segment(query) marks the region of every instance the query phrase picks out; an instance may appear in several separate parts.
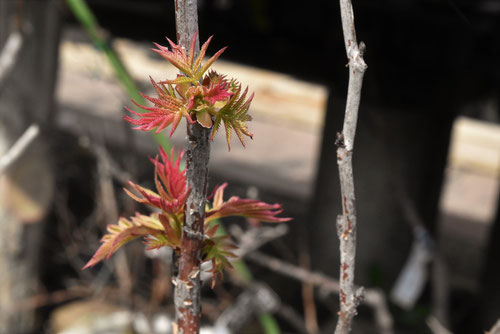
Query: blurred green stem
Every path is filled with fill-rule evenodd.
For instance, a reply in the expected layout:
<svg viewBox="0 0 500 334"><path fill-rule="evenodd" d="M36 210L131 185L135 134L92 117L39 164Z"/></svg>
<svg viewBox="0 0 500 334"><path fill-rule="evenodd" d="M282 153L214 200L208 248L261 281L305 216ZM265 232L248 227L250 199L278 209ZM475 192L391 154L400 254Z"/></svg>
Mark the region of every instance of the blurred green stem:
<svg viewBox="0 0 500 334"><path fill-rule="evenodd" d="M138 88L133 79L125 67L116 53L112 48L99 33L99 26L97 20L84 0L66 0L67 5L80 23L85 29L95 46L105 54L112 67L117 78L123 86L130 97L138 103L144 105L146 104L145 101L138 92ZM159 144L169 153L171 147L170 142L166 139L164 135L158 134L151 132L155 140ZM142 112L142 109L138 110Z"/></svg>

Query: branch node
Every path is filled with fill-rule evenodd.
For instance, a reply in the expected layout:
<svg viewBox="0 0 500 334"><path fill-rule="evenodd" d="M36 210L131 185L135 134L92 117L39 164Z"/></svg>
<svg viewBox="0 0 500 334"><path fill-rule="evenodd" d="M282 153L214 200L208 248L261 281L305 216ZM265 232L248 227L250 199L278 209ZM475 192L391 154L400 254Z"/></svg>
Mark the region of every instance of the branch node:
<svg viewBox="0 0 500 334"><path fill-rule="evenodd" d="M337 148L346 148L344 140L344 136L342 132L337 132L335 144Z"/></svg>
<svg viewBox="0 0 500 334"><path fill-rule="evenodd" d="M362 58L364 55L366 50L366 46L364 42L362 40L359 44L359 54Z"/></svg>
<svg viewBox="0 0 500 334"><path fill-rule="evenodd" d="M340 240L342 237L344 228L343 223L344 217L343 215L339 215L337 216L336 225L337 235Z"/></svg>
<svg viewBox="0 0 500 334"><path fill-rule="evenodd" d="M356 307L363 301L365 292L364 289L364 287L358 287L355 292L354 295L354 304Z"/></svg>

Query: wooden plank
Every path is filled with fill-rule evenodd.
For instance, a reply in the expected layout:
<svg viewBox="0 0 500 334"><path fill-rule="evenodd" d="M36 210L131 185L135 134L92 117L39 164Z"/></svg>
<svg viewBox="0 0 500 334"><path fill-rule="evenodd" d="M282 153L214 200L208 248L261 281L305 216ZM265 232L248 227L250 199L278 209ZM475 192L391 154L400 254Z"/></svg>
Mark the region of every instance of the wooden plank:
<svg viewBox="0 0 500 334"><path fill-rule="evenodd" d="M478 173L497 177L500 176L500 126L487 122L464 117L459 117L455 122L453 130L449 158L449 166L456 168L464 168Z"/></svg>

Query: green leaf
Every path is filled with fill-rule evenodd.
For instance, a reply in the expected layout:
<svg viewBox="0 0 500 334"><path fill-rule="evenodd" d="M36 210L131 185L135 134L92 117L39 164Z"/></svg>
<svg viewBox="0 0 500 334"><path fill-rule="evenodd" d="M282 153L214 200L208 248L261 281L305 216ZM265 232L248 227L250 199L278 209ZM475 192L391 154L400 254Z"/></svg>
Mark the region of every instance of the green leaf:
<svg viewBox="0 0 500 334"><path fill-rule="evenodd" d="M253 138L253 134L249 132L246 122L251 121L252 120L251 116L247 113L254 95L253 94L248 98L246 98L248 91L247 87L243 93L241 93L241 85L237 85L234 94L224 106L217 111L211 138L212 139L219 129L222 121L225 127L227 144L230 151L231 129L235 132L242 145L245 146L243 135Z"/></svg>
<svg viewBox="0 0 500 334"><path fill-rule="evenodd" d="M204 255L203 261L212 261L212 269L209 271L212 272L212 287L214 287L216 283L218 276L222 277L222 274L225 269L232 268L231 263L228 258L236 258L236 255L231 251L237 247L232 244L228 242L229 237L226 235L208 238L207 237L204 241L203 255Z"/></svg>

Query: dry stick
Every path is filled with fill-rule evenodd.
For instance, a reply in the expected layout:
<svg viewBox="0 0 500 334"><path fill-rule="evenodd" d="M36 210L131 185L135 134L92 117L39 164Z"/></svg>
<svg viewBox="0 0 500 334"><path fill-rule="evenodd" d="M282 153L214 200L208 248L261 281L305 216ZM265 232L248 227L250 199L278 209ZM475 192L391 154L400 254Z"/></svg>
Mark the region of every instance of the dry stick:
<svg viewBox="0 0 500 334"><path fill-rule="evenodd" d="M356 38L352 5L350 0L340 0L341 15L346 51L349 62L349 78L348 91L343 129L342 133L337 135L337 155L340 178L343 214L337 217L337 231L340 242L340 290L339 294L340 304L339 318L335 332L337 334L350 333L352 319L356 314L356 308L362 298L362 288L355 288L354 279L356 240L356 211L352 164L352 155L363 76L367 67L363 59L364 47L363 42L358 46Z"/></svg>
<svg viewBox="0 0 500 334"><path fill-rule="evenodd" d="M486 334L500 334L500 318L493 326Z"/></svg>
<svg viewBox="0 0 500 334"><path fill-rule="evenodd" d="M318 325L316 307L314 299L314 286L307 282L302 282L302 301L303 305L305 322L307 329L309 333L317 333L319 329ZM305 247L300 247L299 252L299 266L307 270L311 269L310 268L310 255Z"/></svg>
<svg viewBox="0 0 500 334"><path fill-rule="evenodd" d="M104 220L108 222L116 222L119 218L118 206L114 189L111 171L111 163L109 155L105 147L99 143L93 144L95 154L97 158L98 174L98 183L100 203L100 207ZM118 280L118 284L120 289L120 295L124 301L131 296L133 287L133 276L125 254L124 252L119 252L113 260Z"/></svg>
<svg viewBox="0 0 500 334"><path fill-rule="evenodd" d="M23 37L20 31L13 31L9 36L2 51L0 53L0 85L3 81L3 80L12 69L14 66L20 50L23 42Z"/></svg>
<svg viewBox="0 0 500 334"><path fill-rule="evenodd" d="M446 328L439 320L436 316L432 315L431 315L426 318L426 322L429 328L433 334L454 334Z"/></svg>
<svg viewBox="0 0 500 334"><path fill-rule="evenodd" d="M176 313L176 322L173 326L174 333L190 334L199 332L201 309L200 295L201 291L200 272L201 253L204 233L204 226L205 208L210 148L208 139L210 130L202 127L197 123L187 125L188 138L187 159L187 185L191 190L185 206L185 221L183 227L181 243L181 251L179 259L178 274L174 282L175 287L174 298ZM175 0L176 26L178 44L188 52L194 34L198 31L197 0ZM199 54L199 40L196 40L195 57Z"/></svg>
<svg viewBox="0 0 500 334"><path fill-rule="evenodd" d="M340 290L340 285L338 281L322 273L306 270L298 266L291 264L257 251L245 254L245 258L264 267L288 277L316 286L326 293L333 293L338 294ZM375 315L375 319L379 333L386 334L393 334L393 320L388 308L387 302L384 294L381 290L374 288L369 288L364 290L364 298L363 302L374 310Z"/></svg>
<svg viewBox="0 0 500 334"><path fill-rule="evenodd" d="M319 272L313 272L292 264L283 261L277 258L269 256L263 253L255 251L245 255L245 259L247 259L280 274L317 286L326 291L334 293L339 293L339 282Z"/></svg>
<svg viewBox="0 0 500 334"><path fill-rule="evenodd" d="M40 133L40 129L38 125L32 124L21 136L5 154L0 157L0 174L4 173L23 153Z"/></svg>

